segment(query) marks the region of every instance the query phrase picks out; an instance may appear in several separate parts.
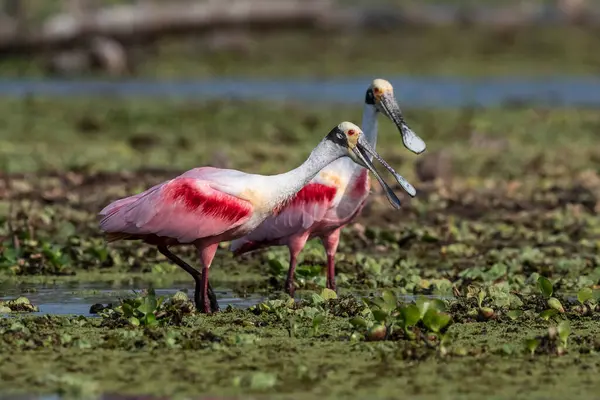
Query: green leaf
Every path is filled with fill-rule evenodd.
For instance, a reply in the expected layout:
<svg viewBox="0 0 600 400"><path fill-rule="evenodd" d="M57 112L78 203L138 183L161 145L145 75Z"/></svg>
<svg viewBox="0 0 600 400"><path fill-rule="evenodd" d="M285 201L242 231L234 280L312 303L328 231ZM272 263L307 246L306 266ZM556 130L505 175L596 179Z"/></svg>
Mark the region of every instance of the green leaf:
<svg viewBox="0 0 600 400"><path fill-rule="evenodd" d="M382 292L382 297L384 301L385 305L385 310L389 312L390 311L394 310L397 306L397 298L395 294L390 290L386 290Z"/></svg>
<svg viewBox="0 0 600 400"><path fill-rule="evenodd" d="M507 316L513 320L515 320L523 314L523 312L524 311L516 309L518 310L511 310L507 312Z"/></svg>
<svg viewBox="0 0 600 400"><path fill-rule="evenodd" d="M431 309L441 312L444 312L446 308L445 304L442 300L438 299L433 299L422 296L419 296L416 301L416 305L419 310L420 314L420 318L423 318L428 310Z"/></svg>
<svg viewBox="0 0 600 400"><path fill-rule="evenodd" d="M417 306L413 304L400 308L401 317L403 321L404 328L413 326L417 324L421 318L420 312Z"/></svg>
<svg viewBox="0 0 600 400"><path fill-rule="evenodd" d="M439 333L450 321L452 317L448 314L439 312L432 308L428 310L423 318L423 322L427 328L436 333Z"/></svg>
<svg viewBox="0 0 600 400"><path fill-rule="evenodd" d="M155 315L152 313L148 313L150 314L146 314L143 319L143 325L148 326L152 326L157 324L158 322L156 319Z"/></svg>
<svg viewBox="0 0 600 400"><path fill-rule="evenodd" d="M550 297L548 300L548 304L551 308L556 310L561 313L564 313L565 311L562 305L559 300L554 297Z"/></svg>
<svg viewBox="0 0 600 400"><path fill-rule="evenodd" d="M355 317L349 320L350 324L351 324L356 328L365 328L365 330L368 326L368 324L366 320L362 317Z"/></svg>
<svg viewBox="0 0 600 400"><path fill-rule="evenodd" d="M416 305L419 311L421 320L424 317L427 312L429 308L431 303L429 299L423 296L419 296L416 300Z"/></svg>
<svg viewBox="0 0 600 400"><path fill-rule="evenodd" d="M138 318L131 316L133 317L128 318L128 320L131 325L136 326L136 327L140 325L140 320L139 322Z"/></svg>
<svg viewBox="0 0 600 400"><path fill-rule="evenodd" d="M324 302L325 300L319 295L315 293L313 293L311 297L312 306L313 305L318 305Z"/></svg>
<svg viewBox="0 0 600 400"><path fill-rule="evenodd" d="M332 290L327 288L324 288L321 293L320 296L325 300L333 299L337 299L337 295L335 291Z"/></svg>
<svg viewBox="0 0 600 400"><path fill-rule="evenodd" d="M586 302L587 300L591 300L594 296L593 291L591 288L587 287L580 289L577 295L577 297L578 301L582 304Z"/></svg>
<svg viewBox="0 0 600 400"><path fill-rule="evenodd" d="M568 320L564 320L559 323L557 328L559 336L564 346L566 347L569 335L571 334L571 328L570 324Z"/></svg>
<svg viewBox="0 0 600 400"><path fill-rule="evenodd" d="M482 307L482 303L486 296L486 294L485 290L480 290L478 294L478 305L480 309Z"/></svg>
<svg viewBox="0 0 600 400"><path fill-rule="evenodd" d="M527 339L525 342L526 347L530 352L533 355L535 352L540 343L538 339L537 338L533 338L531 339Z"/></svg>
<svg viewBox="0 0 600 400"><path fill-rule="evenodd" d="M381 297L375 297L369 301L371 305L377 307L381 309L385 309L386 305L384 299Z"/></svg>
<svg viewBox="0 0 600 400"><path fill-rule="evenodd" d="M314 331L315 329L315 332L323 321L324 321L325 317L322 313L318 314L313 318L312 325Z"/></svg>
<svg viewBox="0 0 600 400"><path fill-rule="evenodd" d="M539 317L547 321L548 320L552 317L558 314L558 311L553 309L549 309L542 311L539 315Z"/></svg>
<svg viewBox="0 0 600 400"><path fill-rule="evenodd" d="M380 310L374 310L372 311L374 319L379 322L385 322L389 315L386 311Z"/></svg>
<svg viewBox="0 0 600 400"><path fill-rule="evenodd" d="M432 298L430 307L432 307L438 311L441 312L445 312L446 310L446 303L440 299L433 299Z"/></svg>
<svg viewBox="0 0 600 400"><path fill-rule="evenodd" d="M549 298L553 293L553 286L551 282L546 278L542 276L540 276L537 281L537 286L541 293L544 297Z"/></svg>
<svg viewBox="0 0 600 400"><path fill-rule="evenodd" d="M134 312L133 307L129 304L127 303L123 303L122 306L123 313L126 318L135 316L134 315Z"/></svg>

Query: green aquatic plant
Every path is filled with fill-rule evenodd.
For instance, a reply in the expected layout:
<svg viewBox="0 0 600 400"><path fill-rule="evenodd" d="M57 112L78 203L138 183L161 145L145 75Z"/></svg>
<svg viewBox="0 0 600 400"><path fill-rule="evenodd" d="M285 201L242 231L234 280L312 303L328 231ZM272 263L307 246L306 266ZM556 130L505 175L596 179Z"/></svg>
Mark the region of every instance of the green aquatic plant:
<svg viewBox="0 0 600 400"><path fill-rule="evenodd" d="M558 324L557 329L561 344L565 349L567 348L568 340L569 337L571 333L571 329L570 322L567 320L563 320Z"/></svg>
<svg viewBox="0 0 600 400"><path fill-rule="evenodd" d="M541 335L534 338L525 339L525 347L531 356L538 354L547 354L561 356L565 354L568 343L568 339L571 334L571 326L568 320L563 320L556 326L550 326L544 335Z"/></svg>
<svg viewBox="0 0 600 400"><path fill-rule="evenodd" d="M549 308L543 311L539 314L539 317L545 320L549 320L549 319L554 317L558 314L564 314L565 310L561 302L557 298L552 296L554 292L554 288L551 282L546 278L540 275L537 280L537 285L538 289L544 298L546 299L546 303Z"/></svg>
<svg viewBox="0 0 600 400"><path fill-rule="evenodd" d="M423 331L445 343L450 339L444 334L452 319L450 315L445 312L446 308L445 303L438 299L431 299L420 295L414 303L404 304L399 304L396 295L390 291L384 291L380 296L363 300L368 307L363 315L354 317L349 321L354 329L353 335L357 339L362 335L366 340L373 341L387 340L392 337L398 338L402 337L411 340L424 337Z"/></svg>
<svg viewBox="0 0 600 400"><path fill-rule="evenodd" d="M553 286L551 282L546 278L542 276L538 276L540 277L537 280L537 285L538 289L542 295L546 298L550 298L552 296L553 292Z"/></svg>
<svg viewBox="0 0 600 400"><path fill-rule="evenodd" d="M17 313L26 312L38 312L39 308L31 303L29 299L22 296L15 299L6 301L0 301L0 314Z"/></svg>
<svg viewBox="0 0 600 400"><path fill-rule="evenodd" d="M580 289L577 294L577 299L581 305L584 305L586 301L590 300L594 298L594 294L592 289L588 287L583 287L585 288Z"/></svg>
<svg viewBox="0 0 600 400"><path fill-rule="evenodd" d="M119 321L126 321L128 325L136 327L138 326L147 327L169 324L180 324L184 316L191 315L195 312L195 308L185 292L177 292L169 298L162 297L157 297L153 289L149 289L146 293L132 298L121 299L119 306L105 306L93 305L91 310L98 312L105 320L107 324L119 323Z"/></svg>
<svg viewBox="0 0 600 400"><path fill-rule="evenodd" d="M572 310L577 313L581 315L589 315L598 308L598 298L600 294L600 291L595 291L591 288L587 287L583 287L578 291L577 296L577 300L579 304L573 307Z"/></svg>

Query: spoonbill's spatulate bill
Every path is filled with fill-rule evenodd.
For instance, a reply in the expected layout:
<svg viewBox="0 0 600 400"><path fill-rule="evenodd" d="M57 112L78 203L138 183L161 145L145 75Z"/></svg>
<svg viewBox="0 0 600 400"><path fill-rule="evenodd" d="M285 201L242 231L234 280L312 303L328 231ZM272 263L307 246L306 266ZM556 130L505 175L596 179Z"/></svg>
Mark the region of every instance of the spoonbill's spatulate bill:
<svg viewBox="0 0 600 400"><path fill-rule="evenodd" d="M247 235L232 242L231 249L236 255L265 247L283 245L289 247L290 259L286 288L290 296L294 295L294 275L298 255L304 247L307 240L316 237L321 239L327 253L327 287L335 291L335 255L337 250L341 228L353 220L361 211L369 194L370 186L368 170L346 159L337 160L326 167L305 186L278 214L268 218L255 230ZM425 151L425 143L408 126L395 99L392 85L387 80L375 79L366 91L362 122L364 134L371 148L375 149L377 138L377 115L381 113L394 122L402 136L405 147L417 154ZM396 174L394 176L411 197L415 197L416 190L402 177ZM377 180L382 179L376 175Z"/></svg>
<svg viewBox="0 0 600 400"><path fill-rule="evenodd" d="M235 170L206 167L193 169L175 178L155 186L139 194L118 200L110 204L101 211L100 229L107 234L108 241L139 239L147 243L157 246L159 251L194 277L196 286L194 298L197 308L207 313L219 310L214 294L209 297L208 272L219 243L242 237L257 228L266 218L282 209L292 197L321 170L332 162L342 157L349 158L348 168L353 161L366 167L376 175L384 188L392 205L397 208L401 205L399 199L379 176L371 163L371 156L383 161L371 147L359 127L349 122L341 122L318 145L303 164L291 171L279 175L267 176L246 173ZM172 253L169 246L191 244L197 248L202 266L202 274ZM393 169L383 162L394 175Z"/></svg>

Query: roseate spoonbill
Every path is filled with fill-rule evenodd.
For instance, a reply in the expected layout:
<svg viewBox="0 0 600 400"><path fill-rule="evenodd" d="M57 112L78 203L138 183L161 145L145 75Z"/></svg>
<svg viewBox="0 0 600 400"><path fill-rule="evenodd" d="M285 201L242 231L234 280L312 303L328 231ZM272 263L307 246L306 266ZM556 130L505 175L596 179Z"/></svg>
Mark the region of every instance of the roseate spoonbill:
<svg viewBox="0 0 600 400"><path fill-rule="evenodd" d="M219 243L246 235L257 227L269 216L277 212L311 179L328 164L346 155L353 161L364 166L374 173L395 209L400 207L400 200L378 174L370 160L373 155L398 179L402 179L369 145L360 128L349 122L343 122L337 126L321 141L302 165L286 173L268 176L245 173L235 170L207 167L195 168L175 178L155 186L141 193L112 202L100 212L100 229L107 234L107 241L140 239L149 244L156 245L162 254L189 273L195 279L195 290L194 299L198 309L207 313L218 310L216 298L210 289L208 279L209 269ZM171 252L168 247L183 244L193 244L197 249L202 267L202 273L193 268Z"/></svg>
<svg viewBox="0 0 600 400"><path fill-rule="evenodd" d="M368 170L345 158L337 160L326 167L317 175L278 213L268 218L256 229L247 235L232 242L230 249L237 255L265 247L285 245L289 248L290 258L286 288L290 296L294 297L294 275L298 255L308 240L319 236L324 246L327 257L327 279L326 284L329 289L335 290L335 260L341 229L358 215L363 207L370 191L370 186ZM395 99L392 85L387 80L375 79L367 89L363 113L362 129L370 146L375 149L377 138L377 114L380 112L393 121L400 131L405 147L418 155L425 150L425 143L408 126ZM400 180L406 191L414 198L415 190L407 182Z"/></svg>

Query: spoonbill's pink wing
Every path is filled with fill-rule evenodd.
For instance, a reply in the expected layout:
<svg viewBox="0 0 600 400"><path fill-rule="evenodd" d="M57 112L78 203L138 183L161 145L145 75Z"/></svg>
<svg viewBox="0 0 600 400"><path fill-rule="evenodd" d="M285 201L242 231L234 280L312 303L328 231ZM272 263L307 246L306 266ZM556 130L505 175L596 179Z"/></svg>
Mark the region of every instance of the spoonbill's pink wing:
<svg viewBox="0 0 600 400"><path fill-rule="evenodd" d="M236 175L244 175L244 173L236 170L222 169L211 167L199 167L187 171L174 179L183 178L192 178L216 182L222 181L226 182L229 179L236 177ZM111 203L98 213L100 216L104 216L125 205L133 202L143 197L148 195L165 184L164 181L141 193L117 200Z"/></svg>
<svg viewBox="0 0 600 400"><path fill-rule="evenodd" d="M240 254L269 245L278 243L278 241L296 233L307 230L315 223L320 221L332 206L337 192L337 187L313 181L305 186L286 204L275 214L267 219L249 234L232 242L231 249L235 253Z"/></svg>
<svg viewBox="0 0 600 400"><path fill-rule="evenodd" d="M230 229L237 227L247 221L253 213L253 205L247 201L215 189L210 181L181 176L152 188L140 194L124 199L118 200L107 207L103 218L100 223L101 229L108 233L126 233L134 235L143 235L154 234L161 237L175 238L179 243L189 243L197 239L221 234Z"/></svg>

